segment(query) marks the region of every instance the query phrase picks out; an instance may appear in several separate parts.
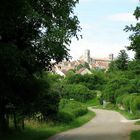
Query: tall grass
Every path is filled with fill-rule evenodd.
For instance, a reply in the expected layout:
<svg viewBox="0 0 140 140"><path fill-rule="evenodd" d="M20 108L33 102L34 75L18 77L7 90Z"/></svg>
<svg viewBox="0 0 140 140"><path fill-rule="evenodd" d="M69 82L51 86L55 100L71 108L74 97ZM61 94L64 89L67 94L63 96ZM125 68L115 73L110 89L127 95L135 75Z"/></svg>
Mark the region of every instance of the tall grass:
<svg viewBox="0 0 140 140"><path fill-rule="evenodd" d="M7 133L4 134L0 134L0 140L45 140L49 137L57 133L70 129L74 128L79 127L90 120L95 116L95 113L89 111L88 113L75 119L71 122L67 124L63 123L55 123L51 122L47 123L40 124L42 123L34 122L35 121L28 122L28 126L26 127L24 131L16 131L12 130Z"/></svg>

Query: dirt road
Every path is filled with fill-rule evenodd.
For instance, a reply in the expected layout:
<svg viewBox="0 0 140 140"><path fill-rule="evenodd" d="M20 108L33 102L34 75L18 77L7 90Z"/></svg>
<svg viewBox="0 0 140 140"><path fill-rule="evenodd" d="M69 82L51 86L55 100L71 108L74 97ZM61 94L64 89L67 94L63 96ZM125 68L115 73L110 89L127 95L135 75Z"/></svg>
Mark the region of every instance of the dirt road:
<svg viewBox="0 0 140 140"><path fill-rule="evenodd" d="M66 132L61 133L50 138L47 140L129 140L129 135L131 131L131 130L135 128L134 123L133 121L129 121L127 120L120 114L118 112L105 110L97 109L91 109L91 108L89 109L93 111L96 113L96 117L94 118L89 122L81 127L74 129L70 130Z"/></svg>

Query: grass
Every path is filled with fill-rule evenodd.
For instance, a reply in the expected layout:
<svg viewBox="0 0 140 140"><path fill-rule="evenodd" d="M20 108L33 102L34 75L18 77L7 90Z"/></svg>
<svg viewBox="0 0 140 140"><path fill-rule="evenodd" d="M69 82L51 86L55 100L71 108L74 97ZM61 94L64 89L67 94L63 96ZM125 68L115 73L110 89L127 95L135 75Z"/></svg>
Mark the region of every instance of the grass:
<svg viewBox="0 0 140 140"><path fill-rule="evenodd" d="M136 124L134 125L140 125L140 121L138 121L134 123Z"/></svg>
<svg viewBox="0 0 140 140"><path fill-rule="evenodd" d="M86 102L85 104L89 107L93 106L97 106L101 103L99 103L99 99L97 97L93 99Z"/></svg>
<svg viewBox="0 0 140 140"><path fill-rule="evenodd" d="M117 109L115 110L123 115L123 116L129 120L139 119L140 117L140 116L135 115L126 111L120 110L121 109Z"/></svg>
<svg viewBox="0 0 140 140"><path fill-rule="evenodd" d="M131 134L131 140L140 140L140 130L136 130L138 131L132 131ZM134 125L140 125L140 121L138 121L134 123L136 124Z"/></svg>
<svg viewBox="0 0 140 140"><path fill-rule="evenodd" d="M6 134L0 134L0 139L3 140L44 140L51 136L60 132L68 130L74 128L79 127L87 122L92 119L95 115L95 113L90 111L88 111L88 113L84 115L73 120L71 123L67 124L61 123L55 124L53 123L41 124L34 122L29 123L31 124L27 124L31 126L29 127L27 127L24 131L20 131L16 132L13 130L12 132L12 130Z"/></svg>
<svg viewBox="0 0 140 140"><path fill-rule="evenodd" d="M136 131L132 131L131 136L131 140L140 140L140 130Z"/></svg>

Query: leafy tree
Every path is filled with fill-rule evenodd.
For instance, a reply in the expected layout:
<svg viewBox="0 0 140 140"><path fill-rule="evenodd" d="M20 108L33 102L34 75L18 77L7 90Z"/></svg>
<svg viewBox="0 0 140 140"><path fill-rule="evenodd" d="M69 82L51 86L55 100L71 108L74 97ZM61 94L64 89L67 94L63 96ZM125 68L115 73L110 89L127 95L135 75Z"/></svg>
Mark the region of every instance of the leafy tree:
<svg viewBox="0 0 140 140"><path fill-rule="evenodd" d="M81 84L68 84L64 86L62 92L61 96L64 98L69 99L73 99L77 101L84 102L89 101L87 100L93 99L96 95L96 93L94 91L90 90L85 86Z"/></svg>
<svg viewBox="0 0 140 140"><path fill-rule="evenodd" d="M107 70L110 72L118 70L117 69L116 61L112 61L109 65L109 69Z"/></svg>
<svg viewBox="0 0 140 140"><path fill-rule="evenodd" d="M132 32L132 35L130 35L129 40L131 41L129 46L127 47L129 51L130 50L131 50L135 52L135 58L136 60L140 60L140 23L138 22L135 26L131 24L130 26L126 26L124 30L127 32ZM134 14L135 18L138 20L139 20L140 16L140 6L138 6L135 11Z"/></svg>
<svg viewBox="0 0 140 140"><path fill-rule="evenodd" d="M122 70L123 71L128 69L128 65L129 59L128 55L125 50L120 50L120 51L116 60L111 62L109 66L109 71L112 72L110 71Z"/></svg>
<svg viewBox="0 0 140 140"><path fill-rule="evenodd" d="M127 70L128 66L128 64L129 60L128 55L125 50L120 50L120 52L117 58L116 63L118 69L121 70Z"/></svg>
<svg viewBox="0 0 140 140"><path fill-rule="evenodd" d="M130 73L133 77L134 79L134 77L138 77L140 74L140 61L134 60L130 62L129 61L128 68L128 69Z"/></svg>
<svg viewBox="0 0 140 140"><path fill-rule="evenodd" d="M109 80L106 86L105 87L104 91L103 92L103 98L108 101L112 103L115 103L116 102L116 98L119 96L124 95L122 94L129 93L131 90L130 81L128 79L124 78L122 78L116 77L116 78Z"/></svg>
<svg viewBox="0 0 140 140"><path fill-rule="evenodd" d="M69 84L81 84L85 85L88 89L93 90L101 90L103 87L106 80L105 81L105 76L101 74L103 73L98 72L99 73L91 74L84 74L86 75L75 74L68 77L66 77L66 82Z"/></svg>
<svg viewBox="0 0 140 140"><path fill-rule="evenodd" d="M9 0L2 0L0 7L0 67L1 65L0 74L0 130L5 130L8 126L8 114L14 111L14 113L19 114L19 113L23 116L29 114L32 107L33 102L39 95L40 88L38 79L39 79L37 75L44 69L50 69L53 64L69 58L68 48L67 47L71 42L71 37L78 37L77 34L80 29L78 18L74 14L74 8L78 0L15 0L12 2Z"/></svg>

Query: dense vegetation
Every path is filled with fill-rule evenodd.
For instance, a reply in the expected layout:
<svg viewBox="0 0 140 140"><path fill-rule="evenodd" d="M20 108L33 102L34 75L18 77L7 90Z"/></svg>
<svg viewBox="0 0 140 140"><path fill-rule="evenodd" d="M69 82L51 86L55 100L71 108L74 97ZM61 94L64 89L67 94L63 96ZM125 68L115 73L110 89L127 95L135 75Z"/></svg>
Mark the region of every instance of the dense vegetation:
<svg viewBox="0 0 140 140"><path fill-rule="evenodd" d="M1 69L0 70L0 131L4 131L8 130L10 125L8 121L13 121L16 129L19 129L20 127L24 128L24 120L30 118L40 115L41 120L47 120L51 118L57 114L58 110L58 106L60 99L58 94L59 90L50 89L49 81L42 79L42 71L48 70L55 64L65 59L69 59L69 55L67 46L71 44L71 38L74 37L78 38L78 32L80 29L78 18L74 14L74 8L78 2L78 0L49 0L15 0L12 2L9 0L2 0L0 6L0 65Z"/></svg>
<svg viewBox="0 0 140 140"><path fill-rule="evenodd" d="M132 35L129 38L131 42L127 49L135 51L135 57L133 60L129 60L128 56L125 50L121 50L116 59L110 63L109 71L99 70L91 70L92 74L79 75L75 73L75 70L68 72L65 78L55 74L48 72L53 65L63 60L70 58L67 46L70 45L72 36L78 38L78 32L80 29L78 18L74 14L74 8L78 2L78 0L49 0L51 1L43 0L14 0L11 4L11 0L2 0L0 7L0 67L1 65L0 74L0 137L3 139L12 139L10 133L6 134L3 132L13 132L11 129L19 135L18 130L25 128L23 140L28 138L41 140L57 132L77 126L79 126L91 118L94 114L91 115L87 109L87 105L95 105L95 102L102 105L106 102L133 115L138 118L140 118L140 25L139 21L135 26L126 26L125 31L131 31ZM48 123L63 125L63 127L58 130L52 130L50 134L45 135L47 128L49 131ZM38 132L41 137L35 135L31 138L27 135L26 131L34 129L36 132L36 128L42 129ZM137 20L140 18L140 7L137 7L134 14ZM76 71L83 67L90 69L89 64L85 63L76 67ZM89 114L91 116L83 120L81 118ZM33 122L37 124L37 127L31 125ZM42 128L38 128L40 124Z"/></svg>

